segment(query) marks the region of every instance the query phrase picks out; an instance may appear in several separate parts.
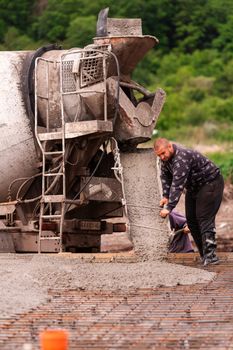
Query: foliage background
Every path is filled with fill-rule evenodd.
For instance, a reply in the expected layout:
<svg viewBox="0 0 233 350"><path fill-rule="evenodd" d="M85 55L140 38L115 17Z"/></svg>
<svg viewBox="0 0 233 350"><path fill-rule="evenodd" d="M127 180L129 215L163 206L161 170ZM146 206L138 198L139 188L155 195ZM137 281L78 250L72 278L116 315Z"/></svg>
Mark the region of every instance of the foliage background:
<svg viewBox="0 0 233 350"><path fill-rule="evenodd" d="M110 7L110 17L142 18L143 26L143 33L156 36L160 42L159 46L152 50L138 66L133 78L141 84L153 91L159 86L165 89L167 96L167 102L156 127L158 135L191 145L206 143L219 145L219 152L212 155L213 159L219 163L224 171L225 176L232 180L233 166L232 148L233 140L233 0L117 0L95 0L91 1L81 0L0 0L0 50L22 50L35 49L45 44L57 42L65 48L76 47L82 47L90 42L95 33L95 28L98 12L105 7Z"/></svg>

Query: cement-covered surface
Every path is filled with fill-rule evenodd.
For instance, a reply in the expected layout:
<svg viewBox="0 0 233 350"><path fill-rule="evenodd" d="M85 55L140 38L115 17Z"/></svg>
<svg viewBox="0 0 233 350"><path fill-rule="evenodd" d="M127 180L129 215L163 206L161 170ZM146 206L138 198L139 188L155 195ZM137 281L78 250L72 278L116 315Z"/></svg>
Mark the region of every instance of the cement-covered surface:
<svg viewBox="0 0 233 350"><path fill-rule="evenodd" d="M131 225L131 236L133 241L135 254L135 262L123 262L119 263L114 260L103 263L95 263L93 259L88 262L84 259L66 256L60 255L28 255L0 254L1 295L0 302L0 315L4 317L28 310L46 302L49 288L70 290L68 289L77 288L83 290L97 290L102 291L107 290L124 292L147 288L153 288L160 286L188 285L198 283L208 283L216 274L196 268L172 264L165 261L167 251L168 231L167 224L160 221L158 204L160 196L158 189L158 183L155 158L151 149L147 150L140 150L134 153L122 155L122 161L124 172L126 198L128 205L129 217Z"/></svg>
<svg viewBox="0 0 233 350"><path fill-rule="evenodd" d="M202 270L160 261L148 261L133 263L86 263L78 259L42 255L25 256L0 254L0 260L1 289L0 308L0 313L2 318L6 318L17 313L24 312L46 302L48 297L48 290L52 288L68 290L74 288L82 290L98 290L102 291L106 290L126 292L144 288L154 288L158 286L173 286L179 284L208 283L215 275L214 273Z"/></svg>
<svg viewBox="0 0 233 350"><path fill-rule="evenodd" d="M0 129L1 133L0 142L0 150L1 154L0 161L0 197L1 201L6 201L8 194L8 187L13 180L23 177L29 177L33 175L37 172L36 164L37 160L35 146L29 118L26 113L26 109L23 100L21 83L23 62L29 53L27 52L6 52L0 51L0 58L1 91L0 98ZM13 186L12 190L15 194L15 189L18 186Z"/></svg>
<svg viewBox="0 0 233 350"><path fill-rule="evenodd" d="M160 285L154 288L123 290L87 290L78 288L66 289L73 284L65 282L56 284L53 276L50 281L51 288L48 292L48 298L42 305L22 314L0 320L0 350L39 349L39 335L46 329L65 329L69 336L69 350L104 349L139 349L214 349L228 350L232 348L233 317L232 319L233 301L232 285L233 271L232 267L233 259L231 252L226 255L220 254L221 264L208 269L218 272L216 278L208 283L183 286L179 285L168 287ZM182 255L174 254L168 258L179 263L196 265L198 260L196 253ZM79 268L76 259L72 258L73 263L69 260L64 267L64 272L68 265L76 272L73 278L77 279ZM180 273L179 265L171 265L171 268L176 269ZM36 260L30 264L41 263L42 259ZM102 265L97 264L93 265L99 267L102 271ZM47 262L51 265L50 257ZM45 278L42 283L47 283ZM91 282L93 288L95 283ZM52 271L48 270L48 275ZM59 268L58 273L61 277ZM125 272L123 267L123 276Z"/></svg>

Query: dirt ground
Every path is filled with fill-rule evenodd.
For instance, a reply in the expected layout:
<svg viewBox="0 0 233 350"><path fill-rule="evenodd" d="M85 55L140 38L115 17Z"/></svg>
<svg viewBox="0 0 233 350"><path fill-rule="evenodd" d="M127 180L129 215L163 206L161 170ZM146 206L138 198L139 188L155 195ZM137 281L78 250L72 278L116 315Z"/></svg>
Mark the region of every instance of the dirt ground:
<svg viewBox="0 0 233 350"><path fill-rule="evenodd" d="M218 251L232 252L233 250L233 185L226 184L225 187L224 194L224 198L216 219L217 239L218 247Z"/></svg>

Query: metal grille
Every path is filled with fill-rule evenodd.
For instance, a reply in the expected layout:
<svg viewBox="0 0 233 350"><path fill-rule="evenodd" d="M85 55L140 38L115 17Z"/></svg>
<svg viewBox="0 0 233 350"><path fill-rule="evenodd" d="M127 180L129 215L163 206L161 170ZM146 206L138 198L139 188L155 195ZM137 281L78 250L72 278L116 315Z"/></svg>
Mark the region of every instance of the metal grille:
<svg viewBox="0 0 233 350"><path fill-rule="evenodd" d="M83 57L81 60L81 72L80 79L81 77L80 83L80 87L82 88L89 85L102 81L104 78L104 68L103 66L104 60L102 55L96 55L96 52L92 51L88 52L84 55L89 57Z"/></svg>
<svg viewBox="0 0 233 350"><path fill-rule="evenodd" d="M69 332L69 350L103 349L136 350L152 349L169 350L175 349L180 350L188 349L193 350L233 350L233 319L232 315L233 305L232 281L233 277L233 253L224 254L219 257L223 259L220 265L207 268L218 273L214 280L208 284L202 284L168 287L160 286L156 288L140 289L129 291L120 290L114 291L86 290L82 287L71 289L64 284L56 287L48 292L48 301L27 312L0 319L0 350L22 350L25 343L31 344L35 350L39 350L39 334L46 329L62 328ZM170 261L174 263L182 263L197 267L198 256L192 253L184 254L172 254ZM97 255L92 255L85 254L80 256L80 263L84 261L92 263L98 259ZM112 264L112 254L102 254L101 260ZM27 260L28 256L23 255L20 259ZM3 254L0 262L5 264ZM74 256L70 261L74 262Z"/></svg>
<svg viewBox="0 0 233 350"><path fill-rule="evenodd" d="M70 60L68 61L62 61L62 91L66 93L67 92L72 92L76 91L76 86L75 77L73 73L72 72L74 60Z"/></svg>
<svg viewBox="0 0 233 350"><path fill-rule="evenodd" d="M89 56L94 54L95 56L98 51L106 51L110 52L111 50L111 46L110 44L96 45L91 44L91 45L86 46L84 50L85 50L86 55L88 55ZM91 50L93 49L93 51L89 51ZM91 53L93 54L90 54Z"/></svg>

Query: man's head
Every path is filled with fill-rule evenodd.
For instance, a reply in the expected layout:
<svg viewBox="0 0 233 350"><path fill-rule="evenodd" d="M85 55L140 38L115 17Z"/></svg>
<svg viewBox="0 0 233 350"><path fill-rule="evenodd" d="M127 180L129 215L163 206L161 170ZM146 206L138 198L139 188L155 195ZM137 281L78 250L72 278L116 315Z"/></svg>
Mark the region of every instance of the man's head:
<svg viewBox="0 0 233 350"><path fill-rule="evenodd" d="M164 138L157 138L154 144L154 151L157 156L163 161L167 161L171 159L174 153L174 151L173 144L168 140Z"/></svg>

